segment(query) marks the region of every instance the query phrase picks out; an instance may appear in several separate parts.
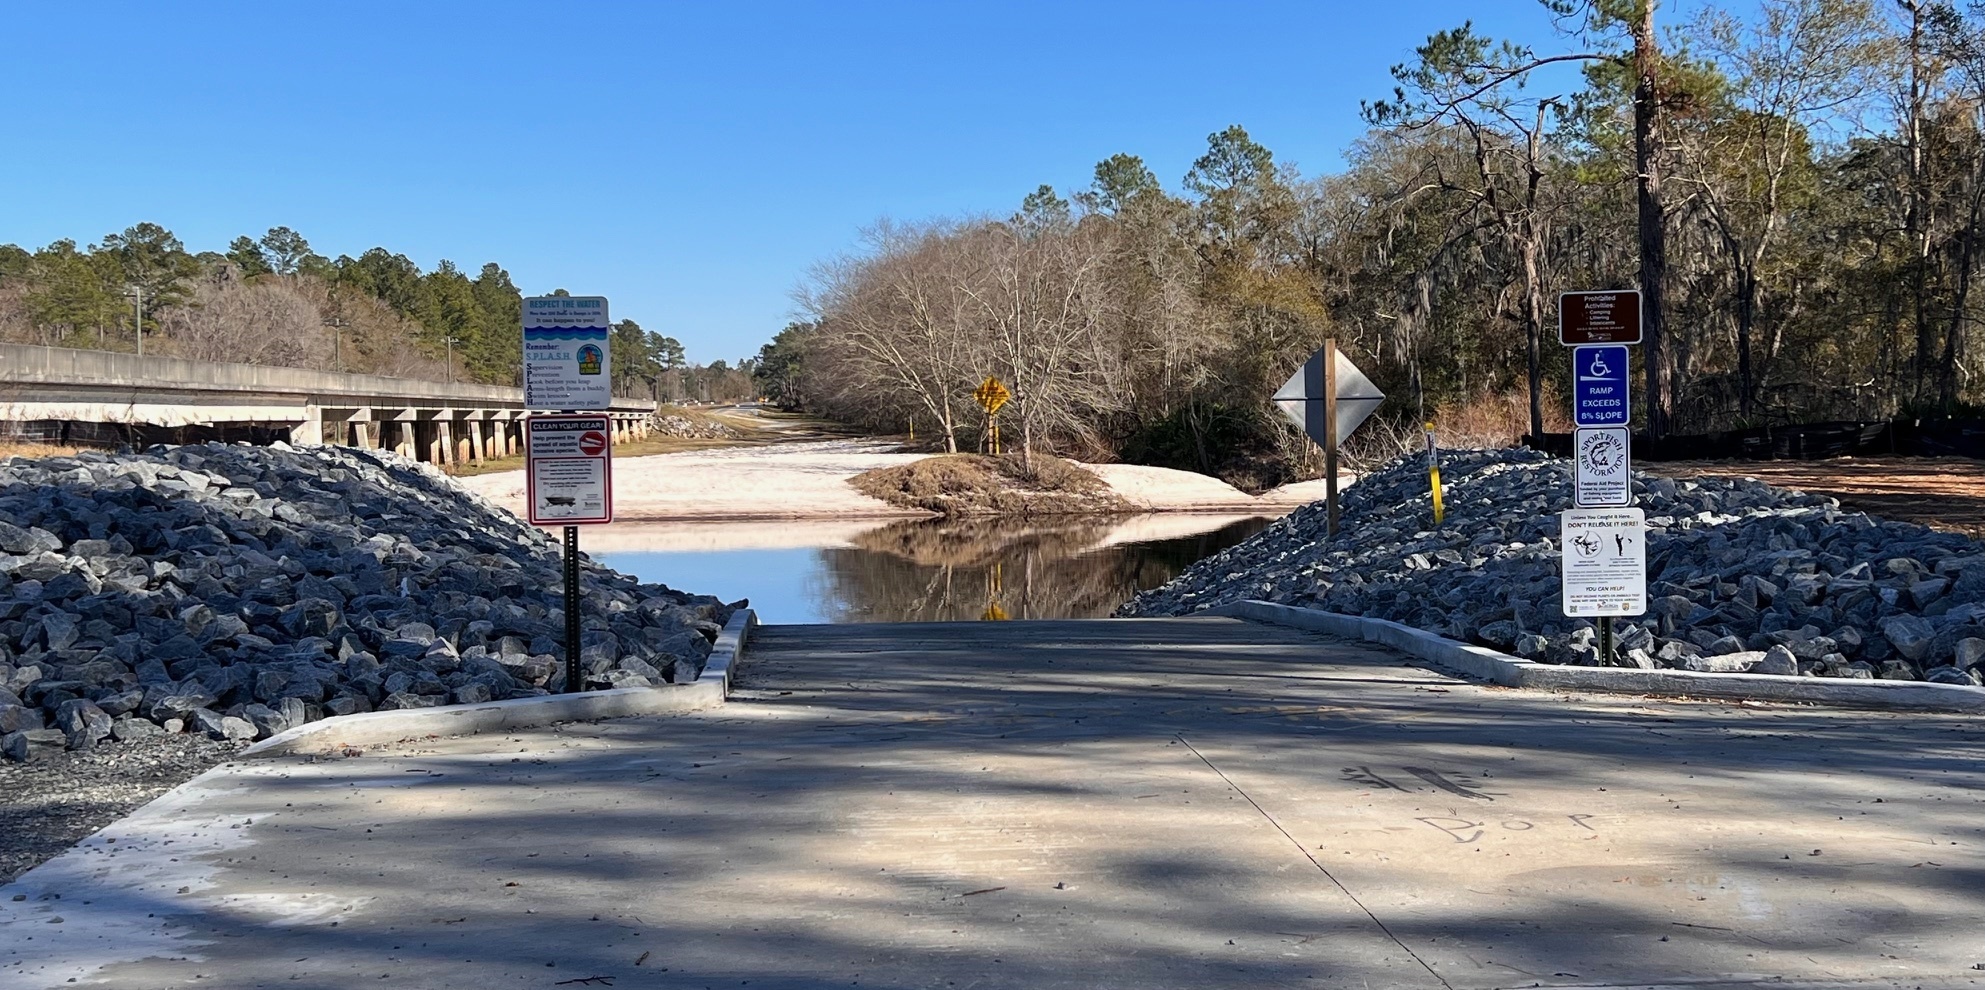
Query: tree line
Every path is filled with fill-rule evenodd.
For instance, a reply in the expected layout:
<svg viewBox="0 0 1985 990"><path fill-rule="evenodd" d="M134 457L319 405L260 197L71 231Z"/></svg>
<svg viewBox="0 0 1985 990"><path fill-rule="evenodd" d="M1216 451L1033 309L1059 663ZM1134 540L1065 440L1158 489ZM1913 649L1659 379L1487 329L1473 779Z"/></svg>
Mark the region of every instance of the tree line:
<svg viewBox="0 0 1985 990"><path fill-rule="evenodd" d="M277 226L258 238L242 235L221 251L190 252L170 229L141 222L84 247L65 238L32 252L14 244L0 244L0 341L132 351L196 359L506 385L520 385L521 292L501 264L485 263L473 276L445 259L426 272L408 257L382 248L326 259L292 228ZM689 362L679 341L624 319L614 323L611 341L616 394L667 400L697 399L715 389L719 398L749 393L748 374L715 361L707 367Z"/></svg>
<svg viewBox="0 0 1985 990"><path fill-rule="evenodd" d="M804 316L759 354L760 385L783 402L893 432L915 423L950 448L971 449L984 425L968 394L988 374L1014 388L1005 434L1046 449L1198 468L1258 487L1308 470L1307 443L1270 413L1265 399L1326 336L1334 336L1393 398L1374 433L1402 435L1426 418L1459 440L1499 440L1564 427L1567 356L1554 339L1559 291L1640 287L1646 308L1636 426L1678 435L1792 422L1970 414L1985 389L1976 355L1980 214L1985 208L1985 13L1931 0L1763 0L1740 14L1715 4L1674 20L1653 0L1542 0L1537 17L1558 29L1551 47L1488 39L1467 24L1433 35L1356 109L1370 126L1337 172L1304 176L1236 125L1209 136L1206 150L1172 189L1131 153L1106 158L1083 190L1037 189L1009 216L875 224L855 252L819 265L798 294Z"/></svg>

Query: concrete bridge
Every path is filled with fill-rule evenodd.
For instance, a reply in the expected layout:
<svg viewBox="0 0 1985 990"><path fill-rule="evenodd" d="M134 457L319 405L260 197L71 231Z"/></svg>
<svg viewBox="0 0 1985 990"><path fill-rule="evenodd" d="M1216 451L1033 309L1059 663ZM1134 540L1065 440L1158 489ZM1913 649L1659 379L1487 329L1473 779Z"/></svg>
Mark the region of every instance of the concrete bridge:
<svg viewBox="0 0 1985 990"><path fill-rule="evenodd" d="M328 443L387 449L436 464L473 463L520 453L526 408L522 389L466 383L442 383L291 368L198 361L91 350L0 343L0 429L55 440L114 437L159 438L178 430L231 430L306 443ZM655 404L645 399L618 399L608 412L616 443L646 435Z"/></svg>

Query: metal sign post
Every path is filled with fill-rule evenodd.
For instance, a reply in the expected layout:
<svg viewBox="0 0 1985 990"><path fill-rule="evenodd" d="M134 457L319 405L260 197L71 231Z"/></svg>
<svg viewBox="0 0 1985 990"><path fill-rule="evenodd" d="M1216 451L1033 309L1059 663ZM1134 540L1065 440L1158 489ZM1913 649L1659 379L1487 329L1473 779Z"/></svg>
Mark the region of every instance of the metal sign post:
<svg viewBox="0 0 1985 990"><path fill-rule="evenodd" d="M563 523L563 566L567 670L566 692L583 690L583 676L579 671L581 643L578 524L595 524L612 522L611 447L611 420L605 415L563 414L531 417L526 420L526 480L527 508L531 524L545 526Z"/></svg>
<svg viewBox="0 0 1985 990"><path fill-rule="evenodd" d="M1614 617L1645 614L1645 515L1632 505L1628 345L1641 343L1642 329L1641 296L1636 290L1565 292L1559 295L1560 342L1573 347L1574 507L1561 515L1562 608L1566 616L1598 619L1600 663L1614 662Z"/></svg>
<svg viewBox="0 0 1985 990"><path fill-rule="evenodd" d="M1304 363L1270 399L1285 416L1324 450L1326 459L1327 533L1334 536L1338 530L1337 469L1338 448L1386 398L1354 364L1338 350L1332 337Z"/></svg>
<svg viewBox="0 0 1985 990"><path fill-rule="evenodd" d="M578 558L579 550L579 529L575 524L563 527L563 575L564 639L566 662L565 693L575 693L583 690L583 676L578 669L582 655L581 640L580 591Z"/></svg>
<svg viewBox="0 0 1985 990"><path fill-rule="evenodd" d="M1338 463L1339 445L1335 441L1338 431L1337 389L1336 370L1337 351L1334 337L1325 340L1322 352L1324 356L1320 363L1323 375L1322 388L1324 425L1328 435L1334 440L1325 446L1325 465L1327 513L1327 535L1334 537L1338 532L1340 520L1338 496Z"/></svg>
<svg viewBox="0 0 1985 990"><path fill-rule="evenodd" d="M565 691L570 693L584 690L578 525L612 522L611 441L613 430L609 415L580 415L579 410L605 410L611 408L610 335L607 300L603 297L546 296L523 299L522 346L527 409L563 409L560 415L527 417L525 435L528 516L533 525L563 524L562 561L565 655Z"/></svg>

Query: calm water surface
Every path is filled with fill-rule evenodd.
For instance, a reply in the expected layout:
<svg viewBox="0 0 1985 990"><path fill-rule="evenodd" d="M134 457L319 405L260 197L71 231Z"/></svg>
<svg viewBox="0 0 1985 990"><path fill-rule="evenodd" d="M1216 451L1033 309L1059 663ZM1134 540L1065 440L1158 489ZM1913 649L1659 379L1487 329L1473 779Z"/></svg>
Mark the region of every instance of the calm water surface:
<svg viewBox="0 0 1985 990"><path fill-rule="evenodd" d="M582 548L596 560L640 579L731 601L746 597L768 623L896 622L1104 617L1137 592L1163 584L1195 561L1248 538L1272 521L1258 516L1167 514L1041 522L982 521L640 523L588 528L581 533Z"/></svg>

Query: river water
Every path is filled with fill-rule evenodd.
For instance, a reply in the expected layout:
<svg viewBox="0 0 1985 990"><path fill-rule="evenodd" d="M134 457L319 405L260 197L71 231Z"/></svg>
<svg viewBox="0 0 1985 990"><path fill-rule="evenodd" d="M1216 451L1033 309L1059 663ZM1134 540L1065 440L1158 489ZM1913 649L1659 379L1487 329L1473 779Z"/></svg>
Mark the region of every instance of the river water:
<svg viewBox="0 0 1985 990"><path fill-rule="evenodd" d="M732 601L748 597L764 623L806 623L953 621L1105 617L1136 592L1164 584L1194 561L1242 541L1272 522L1269 517L1170 513L1124 517L1060 519L1053 522L996 520L686 522L619 524L584 529L581 549L601 563L648 581Z"/></svg>

